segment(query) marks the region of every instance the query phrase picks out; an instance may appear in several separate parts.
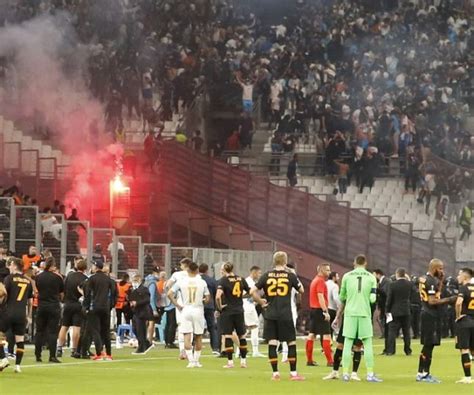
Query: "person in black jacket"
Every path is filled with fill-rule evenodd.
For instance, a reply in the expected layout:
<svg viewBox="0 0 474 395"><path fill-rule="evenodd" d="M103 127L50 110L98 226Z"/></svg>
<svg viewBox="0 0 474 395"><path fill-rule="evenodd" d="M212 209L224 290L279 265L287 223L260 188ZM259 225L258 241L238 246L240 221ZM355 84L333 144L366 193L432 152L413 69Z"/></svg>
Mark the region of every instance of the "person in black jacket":
<svg viewBox="0 0 474 395"><path fill-rule="evenodd" d="M217 326L215 315L216 308L215 307L215 298L217 291L217 282L214 278L209 276L208 273L209 268L207 264L204 263L199 266L199 272L202 278L206 283L208 287L211 297L209 302L204 307L204 314L206 322L206 326L209 333L210 341L211 348L214 355L220 355L220 339L218 335Z"/></svg>
<svg viewBox="0 0 474 395"><path fill-rule="evenodd" d="M63 298L64 288L64 283L62 278L56 271L56 265L53 257L49 257L45 263L44 271L37 276L35 281L38 294L38 308L36 318L36 323L35 354L37 362L42 362L41 354L43 345L46 337L50 355L49 362L57 363L61 362L56 358L57 337L58 337L61 313L60 302Z"/></svg>
<svg viewBox="0 0 474 395"><path fill-rule="evenodd" d="M96 356L92 359L97 360L112 360L111 355L104 354L103 350L104 342L107 349L110 349L110 323L111 295L115 295L116 291L116 287L113 283L108 275L103 272L104 265L102 261L96 261L93 266L94 273L84 285L84 297L83 308L87 316L86 336L88 340L93 339L96 347ZM83 358L87 353L90 343L86 340L83 345Z"/></svg>
<svg viewBox="0 0 474 395"><path fill-rule="evenodd" d="M396 272L396 281L391 282L388 286L388 292L386 304L386 313L388 316L388 337L387 342L386 355L394 355L396 350L396 338L401 327L402 330L404 343L404 351L407 356L412 354L411 345L411 336L410 332L411 320L410 307L413 288L412 284L407 277L406 272L404 268L399 268Z"/></svg>
<svg viewBox="0 0 474 395"><path fill-rule="evenodd" d="M133 289L129 298L133 313L133 329L138 341L138 347L136 351L131 354L135 355L146 354L153 346L147 339L147 321L151 319L153 316L150 304L150 293L148 289L144 284L140 275L135 275L132 280L132 285Z"/></svg>
<svg viewBox="0 0 474 395"><path fill-rule="evenodd" d="M298 155L294 154L292 159L289 163L287 170L287 177L291 187L295 186L297 183L297 179L298 159Z"/></svg>
<svg viewBox="0 0 474 395"><path fill-rule="evenodd" d="M386 277L381 269L377 269L373 271L378 281L377 292L377 300L376 304L379 311L379 322L382 329L382 337L385 338L385 345L382 354L386 354L387 342L388 326L386 322L386 303L388 290L388 286L391 281L390 278Z"/></svg>

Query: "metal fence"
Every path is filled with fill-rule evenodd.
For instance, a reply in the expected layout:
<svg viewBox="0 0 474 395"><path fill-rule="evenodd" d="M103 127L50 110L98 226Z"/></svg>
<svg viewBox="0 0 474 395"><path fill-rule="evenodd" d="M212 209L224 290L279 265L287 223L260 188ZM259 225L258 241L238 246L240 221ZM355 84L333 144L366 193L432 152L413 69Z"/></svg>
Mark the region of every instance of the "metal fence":
<svg viewBox="0 0 474 395"><path fill-rule="evenodd" d="M141 274L145 276L151 273L153 269L153 267L158 266L167 273L167 276L169 276L171 269L171 246L168 244L146 243L142 243L142 247L141 251L140 262Z"/></svg>
<svg viewBox="0 0 474 395"><path fill-rule="evenodd" d="M15 245L14 250L16 254L20 256L28 253L29 247L34 246L39 249L41 246L41 226L38 214L38 206L15 206Z"/></svg>
<svg viewBox="0 0 474 395"><path fill-rule="evenodd" d="M272 265L272 252L268 251L248 251L224 249L196 248L194 252L194 259L198 264L205 263L209 265L212 275L217 279L221 277L220 272L220 265L225 262L231 262L234 266L234 272L244 277L247 276L252 266L259 266L264 271L269 270Z"/></svg>
<svg viewBox="0 0 474 395"><path fill-rule="evenodd" d="M16 227L16 222L15 207L14 202L12 198L0 198L0 232L4 248L6 248L11 251L15 251Z"/></svg>
<svg viewBox="0 0 474 395"><path fill-rule="evenodd" d="M333 262L348 266L356 254L365 253L371 260L371 265L390 271L402 263L410 272L421 273L425 270L426 262L434 256L444 260L449 265L455 261L453 246L435 241L416 238L410 225L407 233L396 229L389 218L381 219L369 216L364 210L351 209L346 202L338 203L325 202L309 194L293 188L280 187L270 183L268 177L260 177L205 156L172 142L167 142L162 147L162 160L160 164L160 180L158 193L166 193L174 198L192 205L266 235L271 238Z"/></svg>

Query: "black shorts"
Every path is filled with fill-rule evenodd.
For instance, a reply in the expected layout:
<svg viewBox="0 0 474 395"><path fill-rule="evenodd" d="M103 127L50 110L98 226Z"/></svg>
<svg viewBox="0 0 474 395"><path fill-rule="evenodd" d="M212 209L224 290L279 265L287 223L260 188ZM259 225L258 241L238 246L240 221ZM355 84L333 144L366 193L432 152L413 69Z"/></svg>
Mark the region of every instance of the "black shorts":
<svg viewBox="0 0 474 395"><path fill-rule="evenodd" d="M345 338L343 335L343 324L344 320L342 316L341 319L341 324L338 335L336 341L336 342L340 344L344 344L345 340ZM355 339L353 345L358 347L362 347L363 343L360 339Z"/></svg>
<svg viewBox="0 0 474 395"><path fill-rule="evenodd" d="M26 325L27 321L26 318L26 314L22 312L8 312L6 319L6 329L11 331L13 335L18 336L24 336L26 332Z"/></svg>
<svg viewBox="0 0 474 395"><path fill-rule="evenodd" d="M311 309L310 314L311 324L310 329L310 333L317 335L330 335L331 331L330 322L325 320L324 317L323 310L318 308L314 309Z"/></svg>
<svg viewBox="0 0 474 395"><path fill-rule="evenodd" d="M422 311L421 314L421 331L420 340L422 345L433 346L437 346L441 344L440 319L427 313Z"/></svg>
<svg viewBox="0 0 474 395"><path fill-rule="evenodd" d="M239 337L245 335L246 331L244 316L244 313L228 314L225 313L221 315L220 321L221 331L223 335L231 335L235 331Z"/></svg>
<svg viewBox="0 0 474 395"><path fill-rule="evenodd" d="M83 317L82 308L79 303L65 303L64 307L62 319L62 326L69 327L73 326L78 327L82 326Z"/></svg>
<svg viewBox="0 0 474 395"><path fill-rule="evenodd" d="M293 320L278 320L264 319L264 338L268 341L273 340L277 340L281 342L292 342L296 340L296 331Z"/></svg>
<svg viewBox="0 0 474 395"><path fill-rule="evenodd" d="M463 318L458 322L456 324L456 348L461 349L467 349L474 350L474 319L473 322L466 322L467 318Z"/></svg>

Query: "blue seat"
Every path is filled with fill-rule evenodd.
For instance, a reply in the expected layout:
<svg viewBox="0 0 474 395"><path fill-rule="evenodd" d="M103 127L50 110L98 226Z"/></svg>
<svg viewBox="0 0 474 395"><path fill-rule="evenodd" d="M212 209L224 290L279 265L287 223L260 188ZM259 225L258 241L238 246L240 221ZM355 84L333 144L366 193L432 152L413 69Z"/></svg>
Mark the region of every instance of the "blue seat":
<svg viewBox="0 0 474 395"><path fill-rule="evenodd" d="M119 337L121 342L123 343L124 337L127 331L128 332L131 337L135 337L135 335L133 331L132 325L128 324L121 324L117 329L117 337Z"/></svg>

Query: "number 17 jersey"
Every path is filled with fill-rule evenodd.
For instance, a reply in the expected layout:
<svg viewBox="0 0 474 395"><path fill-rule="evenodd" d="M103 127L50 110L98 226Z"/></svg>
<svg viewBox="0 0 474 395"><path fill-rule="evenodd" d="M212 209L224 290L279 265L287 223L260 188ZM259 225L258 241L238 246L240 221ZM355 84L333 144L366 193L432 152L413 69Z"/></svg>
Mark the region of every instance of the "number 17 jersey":
<svg viewBox="0 0 474 395"><path fill-rule="evenodd" d="M274 270L264 273L255 286L257 289L264 290L268 304L264 315L266 319L272 320L293 321L291 302L292 300L292 289L299 290L301 284L295 274L282 270Z"/></svg>
<svg viewBox="0 0 474 395"><path fill-rule="evenodd" d="M200 277L184 277L177 281L172 288L174 293L180 293L183 307L189 307L204 308L203 300L205 296L209 295L209 291L206 282Z"/></svg>

